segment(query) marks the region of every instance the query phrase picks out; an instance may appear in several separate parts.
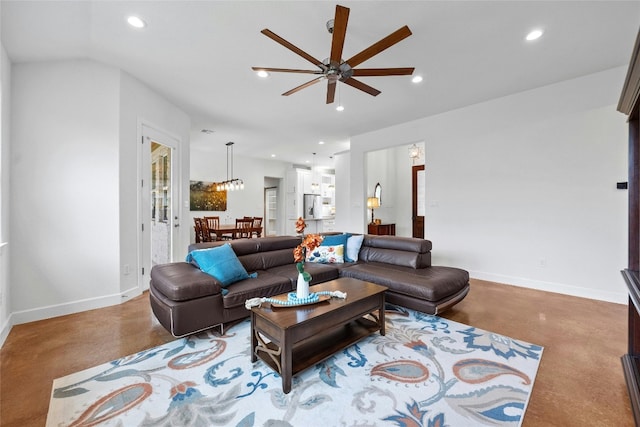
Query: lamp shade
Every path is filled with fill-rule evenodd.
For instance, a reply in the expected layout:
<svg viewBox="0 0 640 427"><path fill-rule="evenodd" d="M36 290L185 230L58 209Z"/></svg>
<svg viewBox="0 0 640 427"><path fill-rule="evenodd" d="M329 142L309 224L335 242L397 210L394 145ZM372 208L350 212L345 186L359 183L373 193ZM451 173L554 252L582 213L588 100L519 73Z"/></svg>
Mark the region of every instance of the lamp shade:
<svg viewBox="0 0 640 427"><path fill-rule="evenodd" d="M369 197L367 200L367 208L377 208L380 206L379 201L380 200L376 197Z"/></svg>

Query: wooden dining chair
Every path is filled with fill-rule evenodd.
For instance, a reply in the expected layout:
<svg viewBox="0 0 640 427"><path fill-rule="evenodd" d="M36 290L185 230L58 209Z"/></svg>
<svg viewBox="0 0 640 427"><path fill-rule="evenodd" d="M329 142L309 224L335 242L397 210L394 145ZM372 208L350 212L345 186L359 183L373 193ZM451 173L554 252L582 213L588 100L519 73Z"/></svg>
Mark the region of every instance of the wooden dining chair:
<svg viewBox="0 0 640 427"><path fill-rule="evenodd" d="M218 236L217 231L219 228L220 221L219 216L206 216L203 218L205 222L206 221L210 236L212 240L210 241L214 241L222 238L220 237L222 236Z"/></svg>
<svg viewBox="0 0 640 427"><path fill-rule="evenodd" d="M202 230L200 220L201 222L201 218L193 217L194 223L195 239L195 243L199 243L202 242Z"/></svg>
<svg viewBox="0 0 640 427"><path fill-rule="evenodd" d="M237 239L244 238L251 238L251 229L253 222L252 218L249 219L245 218L236 219L236 232L234 237Z"/></svg>
<svg viewBox="0 0 640 427"><path fill-rule="evenodd" d="M263 218L261 217L253 217L252 226L252 235L255 235L255 237L261 237L262 231L262 224Z"/></svg>
<svg viewBox="0 0 640 427"><path fill-rule="evenodd" d="M200 218L200 225L202 232L202 242L209 242L217 240L211 234L211 232L209 228L208 223L204 218Z"/></svg>

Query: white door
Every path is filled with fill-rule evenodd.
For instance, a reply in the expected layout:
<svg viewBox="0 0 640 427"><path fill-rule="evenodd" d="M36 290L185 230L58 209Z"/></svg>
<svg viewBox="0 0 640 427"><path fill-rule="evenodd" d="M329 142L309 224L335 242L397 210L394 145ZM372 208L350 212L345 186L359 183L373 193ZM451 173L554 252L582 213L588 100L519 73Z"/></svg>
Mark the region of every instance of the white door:
<svg viewBox="0 0 640 427"><path fill-rule="evenodd" d="M178 240L179 220L179 177L178 164L179 144L177 140L162 132L149 126L142 125L141 156L140 209L139 215L141 220L140 233L140 262L141 266L139 286L144 290L148 288L150 268L154 265L168 263L173 261L175 244Z"/></svg>

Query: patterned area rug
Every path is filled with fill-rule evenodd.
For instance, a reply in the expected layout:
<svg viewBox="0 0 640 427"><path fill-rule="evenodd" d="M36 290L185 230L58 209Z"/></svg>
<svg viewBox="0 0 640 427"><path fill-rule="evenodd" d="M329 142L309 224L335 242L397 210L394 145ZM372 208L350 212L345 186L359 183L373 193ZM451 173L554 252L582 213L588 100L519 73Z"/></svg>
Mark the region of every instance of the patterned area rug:
<svg viewBox="0 0 640 427"><path fill-rule="evenodd" d="M384 426L518 426L522 423L542 353L542 347L474 328L438 317L396 307L388 307L386 337L376 333L319 364L294 376L291 393L283 395L280 377L262 362L250 363L250 324L248 320L231 327L223 337L211 332L182 339L55 380L46 426L215 426Z"/></svg>

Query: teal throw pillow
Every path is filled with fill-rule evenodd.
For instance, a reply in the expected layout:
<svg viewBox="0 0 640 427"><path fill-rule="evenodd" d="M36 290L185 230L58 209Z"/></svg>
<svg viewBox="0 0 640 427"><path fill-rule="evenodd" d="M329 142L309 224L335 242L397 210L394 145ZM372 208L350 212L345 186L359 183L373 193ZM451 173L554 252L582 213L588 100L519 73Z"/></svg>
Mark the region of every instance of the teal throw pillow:
<svg viewBox="0 0 640 427"><path fill-rule="evenodd" d="M323 236L323 239L321 243L321 246L332 246L343 245L346 249L347 243L347 239L349 235L347 234L340 234L338 235L327 235Z"/></svg>
<svg viewBox="0 0 640 427"><path fill-rule="evenodd" d="M353 235L348 238L347 243L345 257L346 262L354 262L358 261L359 252L363 243L364 235Z"/></svg>
<svg viewBox="0 0 640 427"><path fill-rule="evenodd" d="M252 277L256 277L258 275L249 275L230 245L228 243L221 246L193 251L187 255L186 261L189 262L195 261L202 271L214 277L221 282L223 286L227 286L238 281Z"/></svg>

